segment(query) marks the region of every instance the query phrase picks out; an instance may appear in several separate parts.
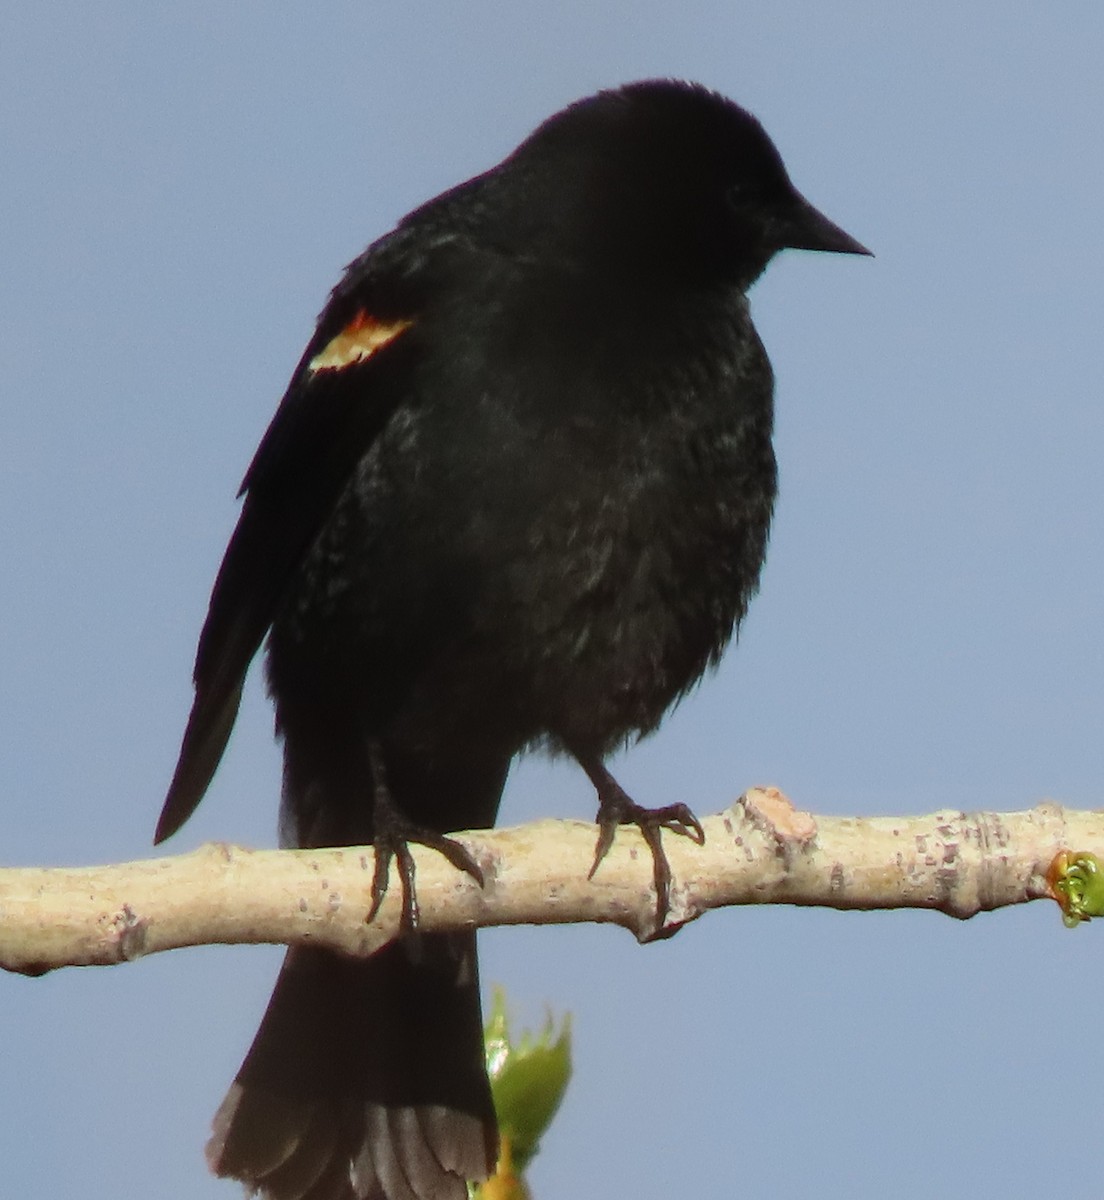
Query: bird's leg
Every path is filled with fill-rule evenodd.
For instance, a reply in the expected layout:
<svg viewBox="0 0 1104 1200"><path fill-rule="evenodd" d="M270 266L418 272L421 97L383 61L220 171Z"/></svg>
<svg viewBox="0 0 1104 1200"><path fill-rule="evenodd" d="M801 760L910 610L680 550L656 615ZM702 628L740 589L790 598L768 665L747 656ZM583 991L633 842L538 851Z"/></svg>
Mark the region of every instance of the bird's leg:
<svg viewBox="0 0 1104 1200"><path fill-rule="evenodd" d="M596 820L600 828L594 861L587 878L592 878L611 847L617 826L631 824L638 827L652 854L657 912L657 926L663 928L669 909L671 869L661 841L661 831L665 829L693 839L700 845L704 843L704 832L697 818L687 805L681 803L650 809L637 805L612 776L600 759L588 755L574 754L597 790L599 805Z"/></svg>
<svg viewBox="0 0 1104 1200"><path fill-rule="evenodd" d="M464 846L439 831L425 828L412 823L399 809L389 788L382 749L377 739L369 739L368 751L373 780L373 817L375 864L371 890L372 904L366 920L370 923L376 917L388 888L390 860L396 859L402 886L402 910L400 930L404 934L413 933L418 929L419 915L415 883L415 864L409 849L411 843L427 846L443 854L455 868L468 874L482 887L484 883L484 876L477 862Z"/></svg>

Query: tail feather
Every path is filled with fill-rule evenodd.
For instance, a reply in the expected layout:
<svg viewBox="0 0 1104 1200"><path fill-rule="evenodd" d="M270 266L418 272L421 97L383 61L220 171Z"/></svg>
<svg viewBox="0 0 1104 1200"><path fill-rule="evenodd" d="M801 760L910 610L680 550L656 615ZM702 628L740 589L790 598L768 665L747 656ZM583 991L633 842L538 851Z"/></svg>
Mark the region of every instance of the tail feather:
<svg viewBox="0 0 1104 1200"><path fill-rule="evenodd" d="M484 1063L474 934L421 936L393 943L368 960L342 959L322 950L290 950L262 1025L236 1079L215 1118L207 1159L216 1174L237 1178L268 1200L467 1200L466 1181L485 1178L494 1167L498 1138Z"/></svg>

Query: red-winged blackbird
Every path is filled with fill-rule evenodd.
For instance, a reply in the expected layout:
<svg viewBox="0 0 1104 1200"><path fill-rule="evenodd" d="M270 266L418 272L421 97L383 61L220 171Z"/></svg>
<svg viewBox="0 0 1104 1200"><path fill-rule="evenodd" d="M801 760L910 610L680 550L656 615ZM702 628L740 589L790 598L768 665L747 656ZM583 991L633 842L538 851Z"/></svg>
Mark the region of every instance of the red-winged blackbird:
<svg viewBox="0 0 1104 1200"><path fill-rule="evenodd" d="M214 587L196 658L195 701L156 837L169 837L196 808L217 766L235 718L246 670L268 632L267 674L285 754L281 831L284 844L312 847L376 842L383 864L399 857L410 927L415 917L407 841L438 845L461 868L478 871L446 831L492 826L511 758L533 744L575 757L594 782L600 800L598 862L619 822L640 824L653 848L659 917L665 916L668 875L658 830L701 833L687 808L638 809L602 766L611 749L648 732L721 654L758 584L775 492L771 367L750 319L745 291L782 247L867 253L798 194L758 121L728 100L696 85L655 80L597 94L554 115L500 165L420 207L351 264L331 296L243 482L244 504ZM290 950L259 1033L215 1119L209 1163L274 1200L456 1200L493 1167L498 1140L484 1064L474 934L407 934L364 962L304 949Z"/></svg>

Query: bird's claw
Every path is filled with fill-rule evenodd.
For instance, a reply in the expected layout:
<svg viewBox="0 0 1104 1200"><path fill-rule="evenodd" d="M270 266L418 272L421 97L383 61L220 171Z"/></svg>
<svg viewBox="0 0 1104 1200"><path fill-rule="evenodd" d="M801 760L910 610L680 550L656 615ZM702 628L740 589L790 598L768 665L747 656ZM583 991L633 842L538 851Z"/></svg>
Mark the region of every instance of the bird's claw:
<svg viewBox="0 0 1104 1200"><path fill-rule="evenodd" d="M462 844L440 832L419 826L408 820L397 808L388 787L382 752L377 742L371 742L369 751L375 783L373 808L375 863L370 891L371 905L366 920L370 924L378 915L388 888L390 863L393 857L397 863L402 886L402 911L400 919L400 934L410 934L417 930L420 917L415 884L415 864L409 848L411 843L437 850L458 870L470 875L482 889L484 882L484 875L476 860Z"/></svg>
<svg viewBox="0 0 1104 1200"><path fill-rule="evenodd" d="M599 811L597 817L599 831L594 860L587 879L592 879L612 845L617 827L630 824L637 826L652 855L655 892L657 929L663 929L670 907L671 869L660 838L662 829L688 837L700 845L705 841L704 831L698 819L687 805L680 803L649 809L637 804L606 772L599 789Z"/></svg>
<svg viewBox="0 0 1104 1200"><path fill-rule="evenodd" d="M437 850L458 870L470 875L481 888L484 884L483 872L472 855L461 843L442 834L421 828L400 820L389 820L386 830L379 830L374 840L375 864L370 891L371 904L366 920L370 924L378 914L388 888L390 863L395 858L402 886L402 911L400 919L400 933L414 933L418 928L420 916L415 883L415 865L409 847L413 842Z"/></svg>

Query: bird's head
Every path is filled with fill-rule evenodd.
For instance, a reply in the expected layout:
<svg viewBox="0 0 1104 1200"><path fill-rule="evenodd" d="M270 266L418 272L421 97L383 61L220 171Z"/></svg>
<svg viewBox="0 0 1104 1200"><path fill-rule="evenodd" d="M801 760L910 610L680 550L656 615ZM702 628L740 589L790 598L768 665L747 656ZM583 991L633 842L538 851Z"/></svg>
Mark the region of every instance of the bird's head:
<svg viewBox="0 0 1104 1200"><path fill-rule="evenodd" d="M569 261L573 256L660 283L670 278L722 281L746 288L761 272L775 252L786 247L868 255L868 250L807 202L792 184L777 150L756 118L725 97L694 84L659 79L632 84L580 100L543 123L506 162L504 173L530 244Z"/></svg>

